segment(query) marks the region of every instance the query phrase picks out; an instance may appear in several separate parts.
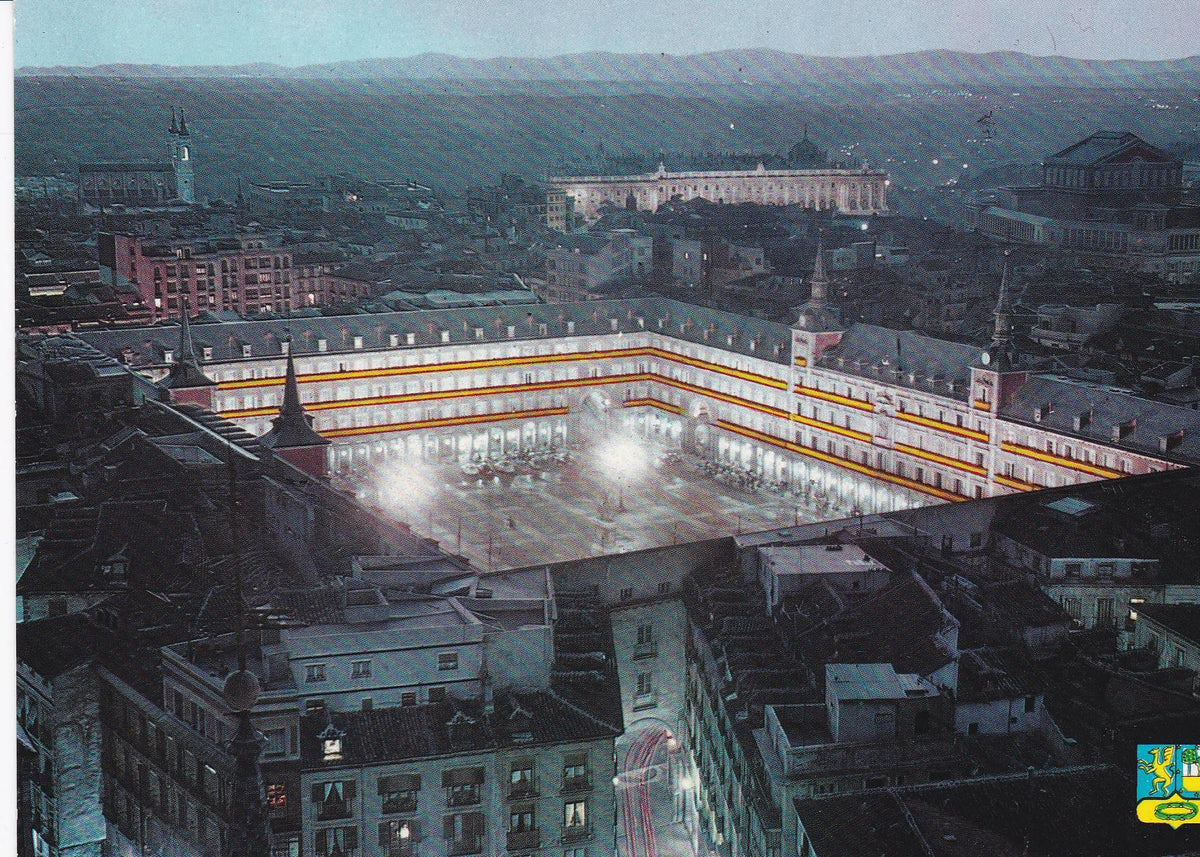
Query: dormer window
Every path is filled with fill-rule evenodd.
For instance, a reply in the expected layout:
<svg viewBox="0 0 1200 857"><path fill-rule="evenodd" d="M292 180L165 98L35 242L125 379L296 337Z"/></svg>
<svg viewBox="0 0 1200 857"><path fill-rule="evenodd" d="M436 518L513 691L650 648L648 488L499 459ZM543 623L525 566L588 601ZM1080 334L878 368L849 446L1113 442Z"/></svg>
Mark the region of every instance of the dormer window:
<svg viewBox="0 0 1200 857"><path fill-rule="evenodd" d="M343 757L343 741L345 732L336 728L331 722L318 736L321 741L323 762L340 761Z"/></svg>
<svg viewBox="0 0 1200 857"><path fill-rule="evenodd" d="M242 355L244 358L248 358L252 356L252 346L249 344L242 344Z"/></svg>

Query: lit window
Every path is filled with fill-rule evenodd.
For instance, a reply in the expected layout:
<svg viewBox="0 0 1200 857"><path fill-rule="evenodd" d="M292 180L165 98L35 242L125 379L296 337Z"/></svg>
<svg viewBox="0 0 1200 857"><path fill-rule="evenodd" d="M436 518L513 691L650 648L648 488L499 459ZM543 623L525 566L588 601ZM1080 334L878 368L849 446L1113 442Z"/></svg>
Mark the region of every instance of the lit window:
<svg viewBox="0 0 1200 857"><path fill-rule="evenodd" d="M343 744L344 732L330 724L319 736L322 742L323 761L336 761L343 758Z"/></svg>
<svg viewBox="0 0 1200 857"><path fill-rule="evenodd" d="M580 801L569 801L564 804L564 826L568 828L580 828L586 826L587 814L587 803L585 799Z"/></svg>

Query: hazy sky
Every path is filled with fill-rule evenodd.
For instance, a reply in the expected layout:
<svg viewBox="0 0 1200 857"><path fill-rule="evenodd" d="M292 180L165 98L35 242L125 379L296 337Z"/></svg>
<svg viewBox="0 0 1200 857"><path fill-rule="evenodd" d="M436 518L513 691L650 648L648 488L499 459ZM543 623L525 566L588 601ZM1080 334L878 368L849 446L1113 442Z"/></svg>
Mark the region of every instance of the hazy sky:
<svg viewBox="0 0 1200 857"><path fill-rule="evenodd" d="M738 47L768 47L808 54L849 56L944 48L975 51L1010 50L1088 58L1164 59L1200 54L1200 0L756 0L744 3L733 0L15 0L16 66L101 63L226 64L260 61L287 65L440 52L479 57L504 55L539 56L595 50L684 54Z"/></svg>

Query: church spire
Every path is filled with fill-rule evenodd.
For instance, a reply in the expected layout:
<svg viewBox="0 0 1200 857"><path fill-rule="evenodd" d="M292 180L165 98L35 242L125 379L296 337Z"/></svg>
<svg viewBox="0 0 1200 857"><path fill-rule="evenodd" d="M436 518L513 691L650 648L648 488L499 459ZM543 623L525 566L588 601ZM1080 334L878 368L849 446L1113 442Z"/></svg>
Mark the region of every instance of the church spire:
<svg viewBox="0 0 1200 857"><path fill-rule="evenodd" d="M179 123L178 134L181 136L188 136L189 132L187 126L183 108L179 108Z"/></svg>
<svg viewBox="0 0 1200 857"><path fill-rule="evenodd" d="M168 132L173 135L179 134L176 116L176 108L172 106L171 111L172 115L171 120L171 124Z"/></svg>

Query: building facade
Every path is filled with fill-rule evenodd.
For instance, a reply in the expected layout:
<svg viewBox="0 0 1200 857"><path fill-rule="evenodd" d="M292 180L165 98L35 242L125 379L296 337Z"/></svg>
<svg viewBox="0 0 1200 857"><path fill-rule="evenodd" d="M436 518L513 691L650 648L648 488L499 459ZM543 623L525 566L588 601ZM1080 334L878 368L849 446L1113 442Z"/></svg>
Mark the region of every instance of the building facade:
<svg viewBox="0 0 1200 857"><path fill-rule="evenodd" d="M886 173L867 169L865 165L861 170L829 168L815 169L768 169L761 163L753 170L729 170L669 172L661 162L656 173L624 176L558 176L547 179L547 183L562 190L574 200L574 212L587 221L597 220L602 206L625 207L632 204L639 209L652 211L675 198L686 200L701 198L720 203L756 203L766 205L800 205L808 208L857 215L884 214L888 212L886 197L890 182Z"/></svg>
<svg viewBox="0 0 1200 857"><path fill-rule="evenodd" d="M973 211L973 223L982 233L1004 240L1057 247L1085 257L1092 256L1179 282L1200 273L1200 206L1185 203L1181 161L1129 132L1098 132L1043 160L1043 183L1037 186L999 188L995 199L983 201Z"/></svg>
<svg viewBox="0 0 1200 857"><path fill-rule="evenodd" d="M116 287L136 288L155 320L178 316L181 300L185 300L192 311L232 311L240 313L277 312L309 305L307 293L293 287L292 253L270 236L246 233L233 236L192 239L157 240L119 233L101 233L98 247L102 280Z"/></svg>
<svg viewBox="0 0 1200 857"><path fill-rule="evenodd" d="M1200 413L1013 367L988 350L866 324L840 325L809 310L795 328L659 298L646 299L443 310L309 319L286 326L281 320L196 324L193 339L205 373L215 381L213 408L257 435L265 433L282 402L286 347L295 357L301 396L318 432L330 439L330 468L342 471L395 457L464 463L540 446L562 446L579 434L626 429L743 468L776 485L865 512L1001 494L1173 468L1200 460ZM157 379L166 373L176 336L171 328L76 333L77 337Z"/></svg>

